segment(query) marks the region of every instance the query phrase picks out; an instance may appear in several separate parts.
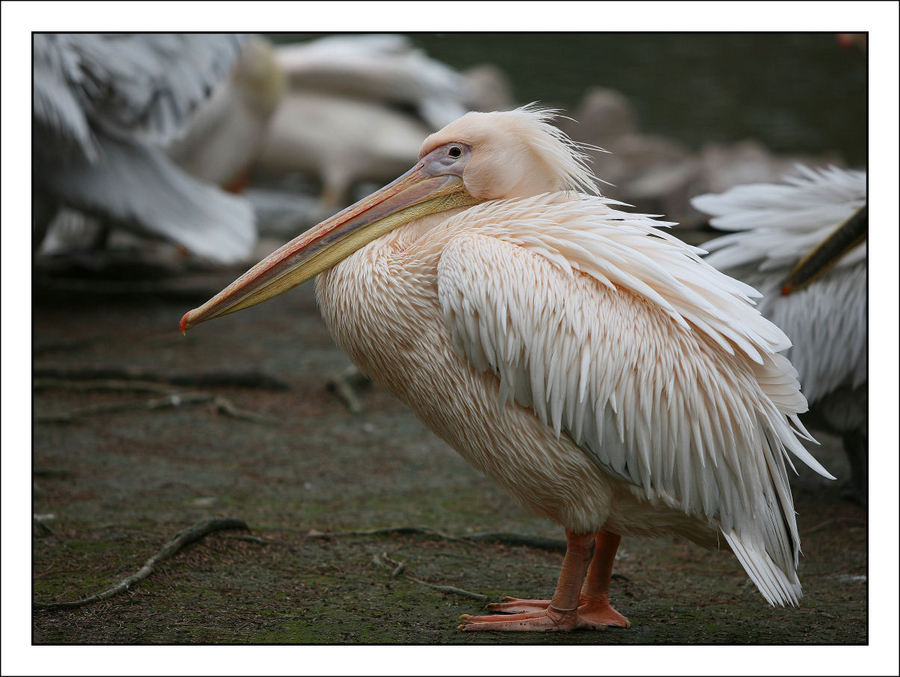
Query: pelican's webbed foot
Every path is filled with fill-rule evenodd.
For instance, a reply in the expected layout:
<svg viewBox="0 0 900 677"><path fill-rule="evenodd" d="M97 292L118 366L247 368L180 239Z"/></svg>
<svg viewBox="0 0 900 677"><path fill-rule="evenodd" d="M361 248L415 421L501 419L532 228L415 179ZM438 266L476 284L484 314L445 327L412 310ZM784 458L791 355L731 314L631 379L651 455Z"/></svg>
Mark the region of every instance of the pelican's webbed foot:
<svg viewBox="0 0 900 677"><path fill-rule="evenodd" d="M562 610L549 606L543 610L512 614L505 614L482 616L463 615L459 618L465 622L457 628L468 631L482 630L505 631L537 631L541 632L558 631L568 631L577 627L577 613L576 609Z"/></svg>
<svg viewBox="0 0 900 677"><path fill-rule="evenodd" d="M487 610L501 612L496 615L476 616L464 615L459 618L465 622L458 627L463 630L524 631L568 631L576 628L603 629L610 627L630 627L630 622L610 605L608 594L613 562L620 539L618 535L602 530L594 534L576 534L567 530L567 550L556 591L553 600L522 599L507 597L502 602L487 604Z"/></svg>
<svg viewBox="0 0 900 677"><path fill-rule="evenodd" d="M627 628L631 626L630 621L609 604L608 596L591 596L582 591L577 610L576 628L605 629L609 627L618 627ZM550 600L523 599L510 597L505 597L503 602L487 604L486 609L504 614L520 614L546 610L550 604Z"/></svg>

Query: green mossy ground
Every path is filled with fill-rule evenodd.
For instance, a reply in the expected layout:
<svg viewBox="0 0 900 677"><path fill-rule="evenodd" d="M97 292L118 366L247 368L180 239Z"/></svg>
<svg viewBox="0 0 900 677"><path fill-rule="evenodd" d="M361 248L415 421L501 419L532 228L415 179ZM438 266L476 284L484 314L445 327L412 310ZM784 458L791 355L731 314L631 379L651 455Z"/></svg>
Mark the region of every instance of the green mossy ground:
<svg viewBox="0 0 900 677"><path fill-rule="evenodd" d="M326 381L347 366L347 359L332 345L316 311L310 284L248 311L197 328L183 338L176 329L182 313L231 280L227 274L203 277L201 292L125 295L37 291L34 310L35 368L143 368L163 374L187 374L237 368L255 369L289 382L288 391L230 387L190 388L226 396L235 406L275 418L267 425L225 417L209 405L107 414L65 424L39 422L34 429L34 513L56 515L45 523L54 534L33 540L33 598L37 601L72 600L98 592L131 574L177 532L199 520L220 515L242 518L265 543L237 539L239 532L214 533L161 564L148 579L110 600L71 610L33 612L33 642L39 644L301 643L310 644L859 644L867 642L866 511L841 499L840 486L803 473L795 488L804 555L800 572L805 594L801 608L771 608L761 599L730 552L709 552L674 538L623 540L613 585L614 604L633 622L631 629L563 634L463 633L456 629L459 614L480 612L481 602L428 588L374 564L373 557L382 553L405 564L404 574L486 595L549 596L554 586L562 555L529 547L434 539L419 535L379 535L312 538L309 533L409 525L426 527L457 536L498 531L562 539L560 528L527 513L430 433L392 396L375 388L363 393L364 413L354 416L326 388ZM33 410L39 416L105 403L145 401L148 393L77 392L53 388L36 390ZM818 454L838 477L846 471L846 461L832 439Z"/></svg>

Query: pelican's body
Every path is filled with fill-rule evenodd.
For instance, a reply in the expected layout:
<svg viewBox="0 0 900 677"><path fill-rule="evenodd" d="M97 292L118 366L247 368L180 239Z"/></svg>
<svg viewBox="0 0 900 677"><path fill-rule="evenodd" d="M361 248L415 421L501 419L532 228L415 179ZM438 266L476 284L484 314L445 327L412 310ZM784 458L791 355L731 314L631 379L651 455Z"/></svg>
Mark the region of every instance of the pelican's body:
<svg viewBox="0 0 900 677"><path fill-rule="evenodd" d="M865 503L867 491L867 247L865 240L835 261L833 266L805 287L788 294L782 293L783 283L795 265L866 205L867 173L831 167L820 171L799 167L799 173L780 184L747 184L722 193L695 197L694 207L711 215L710 225L730 233L702 245L711 252L705 261L757 288L764 295L757 305L761 313L786 332L794 344L785 352L798 371L803 392L810 404L810 423L842 437L852 468L850 492Z"/></svg>
<svg viewBox="0 0 900 677"><path fill-rule="evenodd" d="M766 387L747 388L761 369L748 360L741 366L710 338L681 330L664 310L653 306L632 289L610 289L595 278L587 260L580 274L545 255L579 245L579 229L598 237L636 239L654 227L649 220L613 210L600 198L573 203L571 196L559 193L474 207L434 225L414 224L385 235L317 278L317 295L321 312L335 340L367 374L403 399L423 421L482 471L489 474L529 507L580 534L606 526L617 533L654 533L673 528L704 542L715 542L717 526L702 515L703 475L714 468L701 468L701 456L711 451L692 448L690 422L706 416L703 426L724 427L722 435L739 437L738 421L729 421L727 408L743 406L726 398L751 398L762 408ZM670 457L660 463L674 465L681 450L691 478L671 477L671 485L659 492L663 478L652 481L655 459L624 458L642 442L618 439L618 426L641 427L647 444L664 444ZM767 395L792 385L792 376L779 357L765 368L783 367L783 377ZM549 235L540 222L551 218L568 232ZM804 408L803 398L793 391L785 410ZM690 250L673 239L661 240L675 254ZM631 232L615 219L632 218L638 226ZM759 321L771 338L783 341L779 331ZM743 467L747 482L765 470ZM722 500L716 487L710 486L710 502ZM505 329L495 324L504 312L509 315ZM735 455L742 467L759 461Z"/></svg>
<svg viewBox="0 0 900 677"><path fill-rule="evenodd" d="M592 178L576 148L548 122L549 114L529 107L505 113L470 113L425 140L418 165L385 188L288 243L201 307L184 315L181 328L261 302L318 272L317 293L323 316L334 338L364 372L405 401L425 423L479 469L495 479L526 506L567 528L568 550L553 600L513 600L492 606L503 614L465 619L466 630L554 630L629 624L609 603L607 585L620 535L675 532L709 547L724 537L768 602L795 603L801 595L796 573L799 541L785 465L788 452L827 475L796 439L803 429L795 415L807 408L789 362L777 353L789 345L785 335L749 305L754 290L703 263L692 248L665 233L648 217L618 211L611 200L574 192L592 190Z"/></svg>

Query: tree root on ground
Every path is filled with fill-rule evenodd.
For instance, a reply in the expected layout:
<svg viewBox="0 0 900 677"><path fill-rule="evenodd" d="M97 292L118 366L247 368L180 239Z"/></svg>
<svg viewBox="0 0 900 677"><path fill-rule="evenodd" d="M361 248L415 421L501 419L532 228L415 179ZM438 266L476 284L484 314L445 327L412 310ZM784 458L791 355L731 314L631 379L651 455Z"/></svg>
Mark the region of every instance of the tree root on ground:
<svg viewBox="0 0 900 677"><path fill-rule="evenodd" d="M327 390L334 393L344 404L351 413L358 414L362 412L363 405L356 391L366 389L371 386L371 380L353 364L336 376L328 380L326 386Z"/></svg>
<svg viewBox="0 0 900 677"><path fill-rule="evenodd" d="M482 542L497 543L502 545L525 546L549 551L565 553L566 549L566 541L559 539L555 539L511 533L489 533L468 535L461 537L449 535L434 529L426 527L400 526L362 530L354 530L331 532L310 531L307 536L311 538L318 538L327 539L333 537L399 534L410 535L420 535L437 540L447 540L459 542Z"/></svg>
<svg viewBox="0 0 900 677"><path fill-rule="evenodd" d="M72 423L84 418L97 415L127 411L138 411L155 410L208 403L212 403L218 412L236 419L245 420L257 423L272 424L277 423L277 419L238 408L227 398L209 393L192 393L169 393L164 397L147 400L140 402L131 402L104 404L53 414L35 415L34 419L35 423Z"/></svg>
<svg viewBox="0 0 900 677"><path fill-rule="evenodd" d="M173 392L173 386L152 381L109 379L74 380L52 378L34 378L33 383L33 391L54 390L61 390L81 392L133 392L167 394Z"/></svg>
<svg viewBox="0 0 900 677"><path fill-rule="evenodd" d="M401 575L407 579L422 585L442 592L456 594L484 602L490 599L487 595L468 591L455 586L436 584L422 580L408 574L403 573L405 569L405 564L391 559L385 551L380 554L373 555L373 562L377 565L391 570L391 577L394 578Z"/></svg>
<svg viewBox="0 0 900 677"><path fill-rule="evenodd" d="M258 371L222 371L188 374L161 374L144 368L125 367L71 368L52 366L35 366L33 373L35 380L40 378L71 381L107 380L153 382L179 386L204 387L233 387L256 388L274 390L289 390L291 386L282 380Z"/></svg>
<svg viewBox="0 0 900 677"><path fill-rule="evenodd" d="M215 531L237 529L250 530L245 522L235 518L213 518L199 522L180 532L166 544L155 555L148 559L138 572L122 580L113 586L99 593L83 599L70 602L56 602L50 603L34 602L34 608L45 610L55 610L76 608L104 600L129 589L134 585L147 577L152 573L156 565L173 556L187 545L196 541Z"/></svg>

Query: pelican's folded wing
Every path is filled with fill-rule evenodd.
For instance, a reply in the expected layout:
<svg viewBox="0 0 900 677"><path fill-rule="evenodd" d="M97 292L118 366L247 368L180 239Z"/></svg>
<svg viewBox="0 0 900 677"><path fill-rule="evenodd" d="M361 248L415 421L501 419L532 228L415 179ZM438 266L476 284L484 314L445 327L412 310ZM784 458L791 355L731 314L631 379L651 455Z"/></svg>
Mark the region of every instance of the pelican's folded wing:
<svg viewBox="0 0 900 677"><path fill-rule="evenodd" d="M687 290L656 280L657 293L645 288L637 258L629 264L625 247L591 257L604 273L591 274L582 250L582 265L572 265L576 254L561 242L569 233L535 228L534 239L523 245L477 234L457 238L444 251L438 269L439 299L455 347L479 371L493 371L499 379L499 406L526 406L559 434L567 434L607 473L642 488L645 496L695 516L716 521L738 555L766 597L774 603L797 600L800 590L794 573L799 545L785 463L789 451L819 472L828 474L799 443L790 422L803 429L795 415L806 408L791 365L785 358L766 348L767 342L751 331L738 340L727 337L728 312L751 313L760 332L768 325L744 299L734 298L735 309L718 308L720 327L688 313ZM644 235L648 247L685 247L649 230ZM721 275L691 255L683 265L697 267L697 274ZM626 236L628 225L611 223L613 240ZM667 275L675 263L646 275ZM729 331L745 332L736 322ZM630 254L640 258L637 243Z"/></svg>

